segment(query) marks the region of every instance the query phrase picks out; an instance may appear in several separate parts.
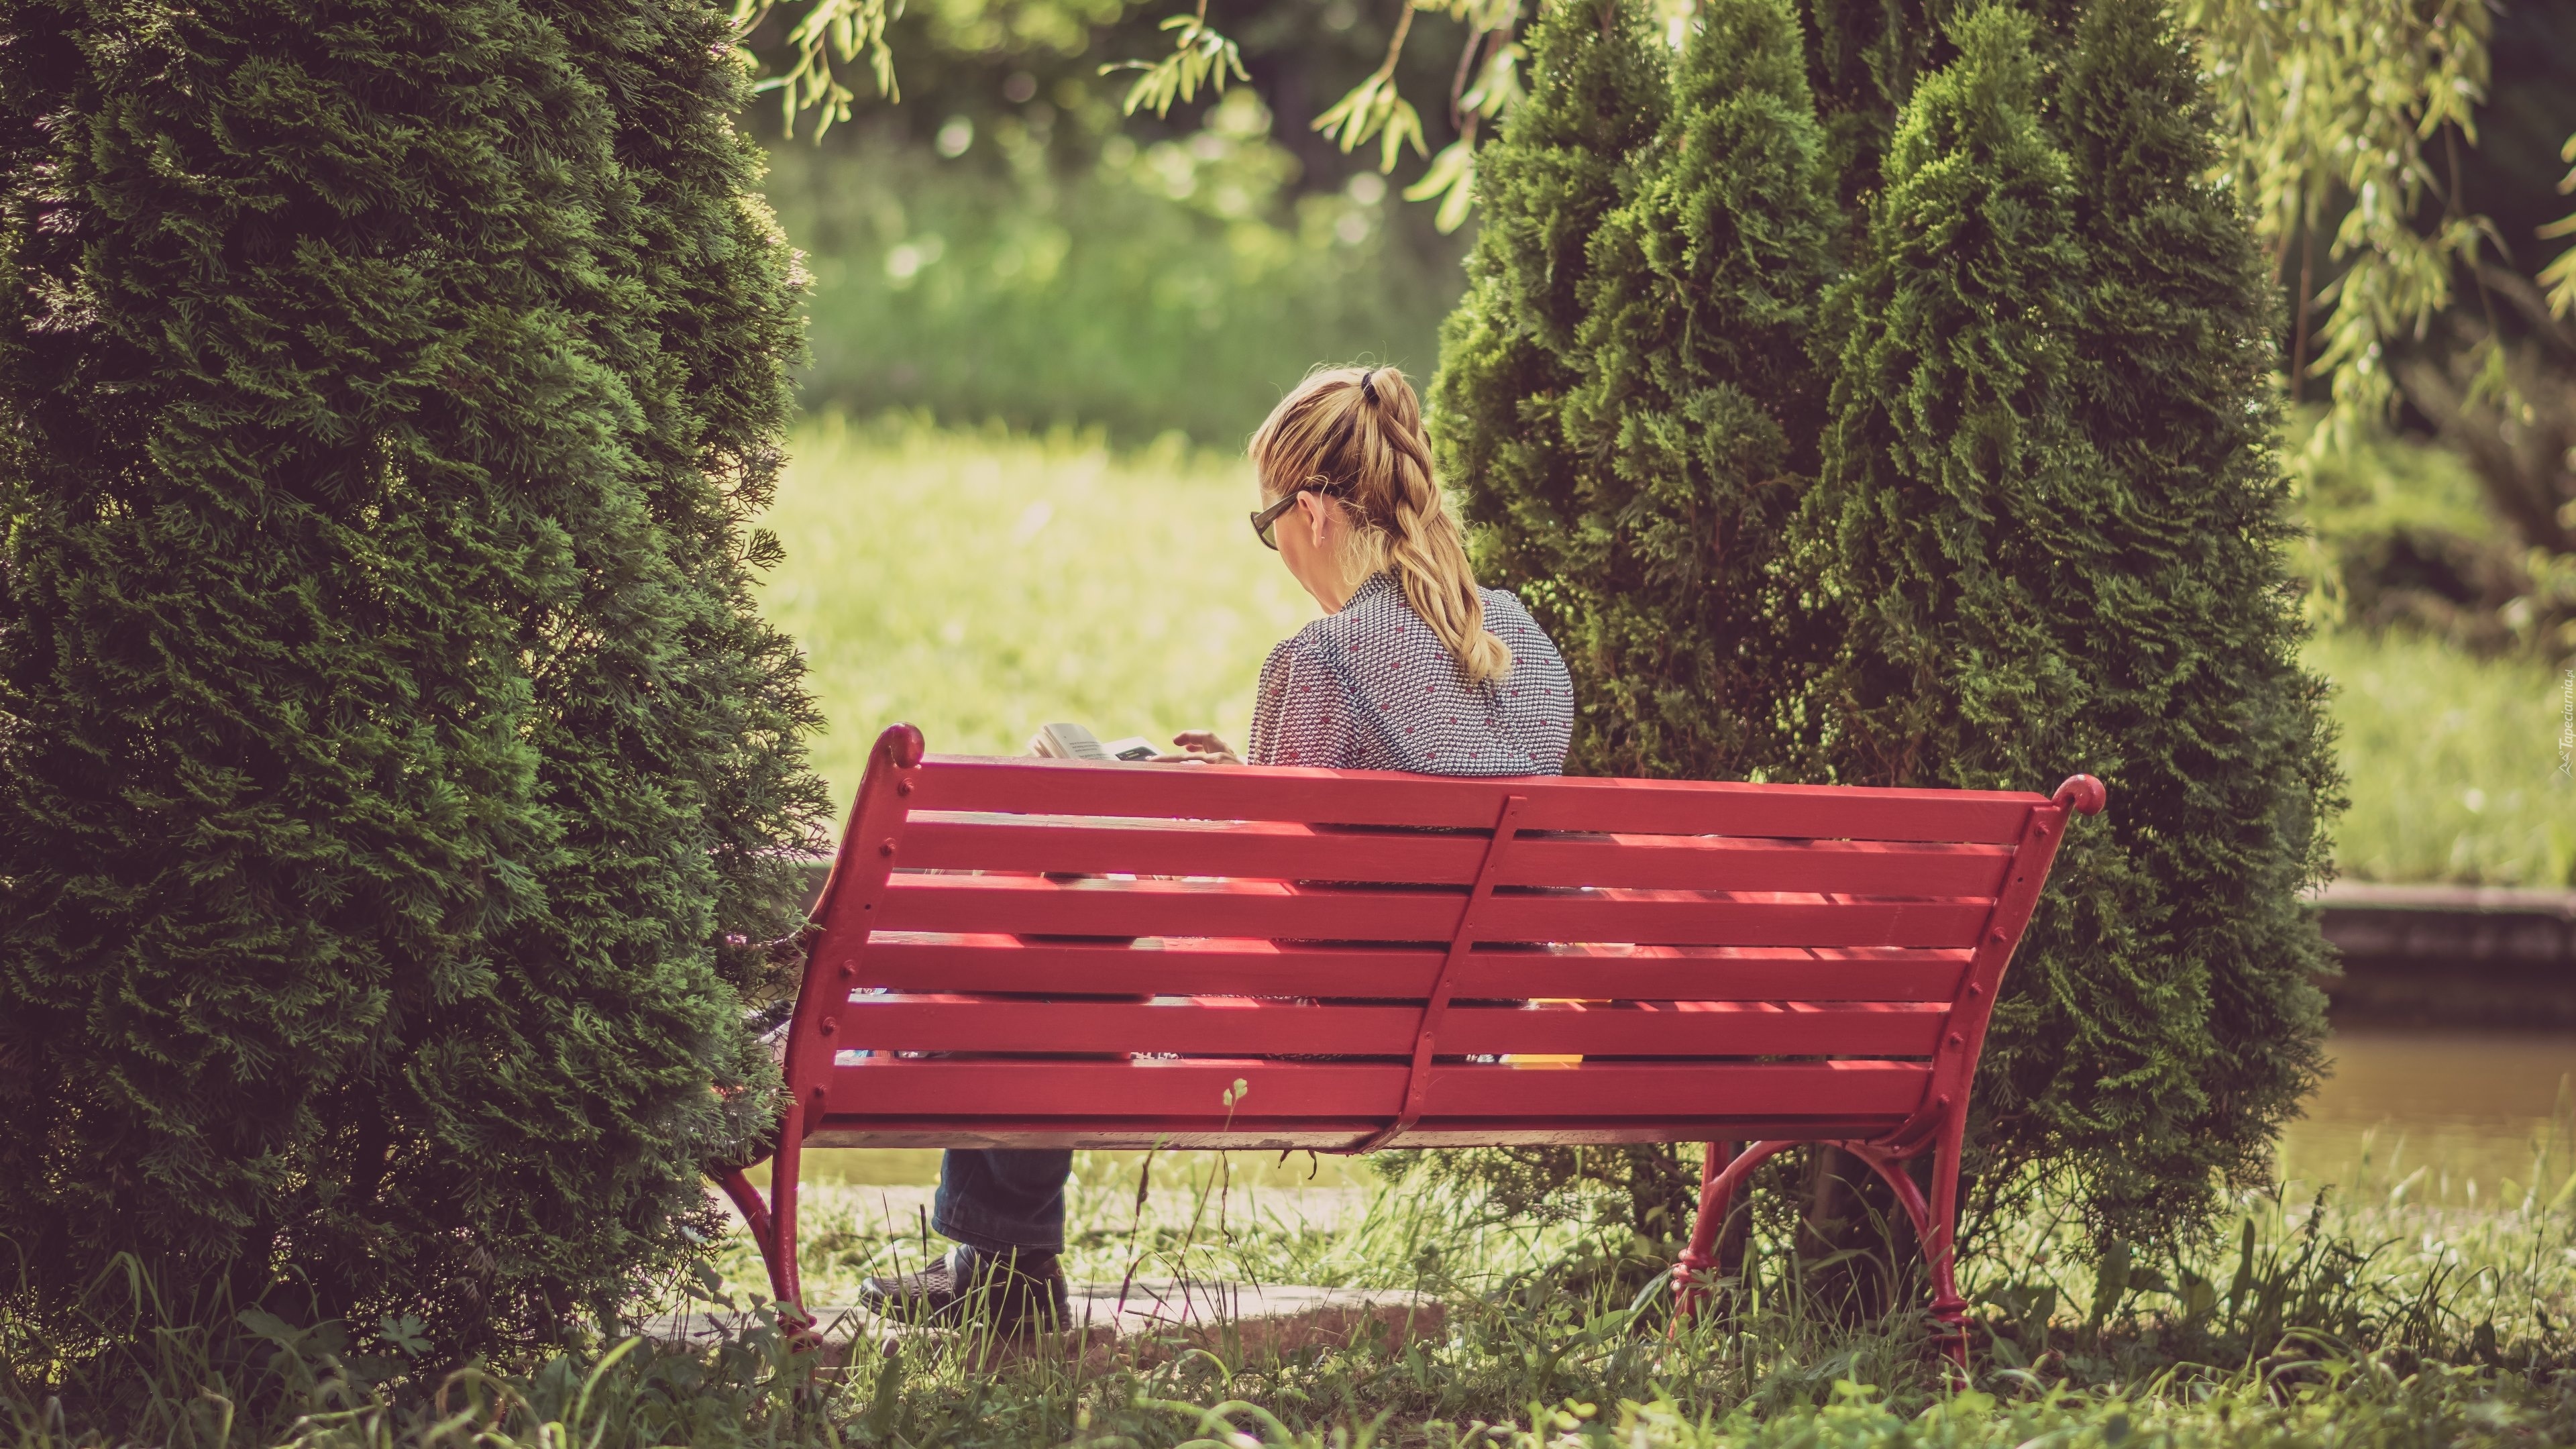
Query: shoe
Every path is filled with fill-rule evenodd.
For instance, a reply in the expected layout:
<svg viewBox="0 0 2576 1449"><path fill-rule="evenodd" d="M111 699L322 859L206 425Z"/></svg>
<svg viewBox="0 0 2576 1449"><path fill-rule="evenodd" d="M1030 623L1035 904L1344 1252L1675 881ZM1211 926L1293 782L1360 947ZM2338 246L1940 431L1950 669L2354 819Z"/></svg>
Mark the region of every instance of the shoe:
<svg viewBox="0 0 2576 1449"><path fill-rule="evenodd" d="M872 1313L901 1322L951 1327L977 1321L1004 1335L1051 1329L1069 1320L1069 1290L1057 1253L1020 1250L996 1255L961 1244L922 1272L891 1277L869 1277L860 1288L861 1305Z"/></svg>

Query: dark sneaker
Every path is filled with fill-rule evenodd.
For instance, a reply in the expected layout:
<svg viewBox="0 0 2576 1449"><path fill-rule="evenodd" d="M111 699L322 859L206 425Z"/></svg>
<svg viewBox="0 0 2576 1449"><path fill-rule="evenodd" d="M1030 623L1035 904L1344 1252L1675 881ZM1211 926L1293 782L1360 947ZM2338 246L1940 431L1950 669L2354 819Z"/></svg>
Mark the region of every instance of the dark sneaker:
<svg viewBox="0 0 2576 1449"><path fill-rule="evenodd" d="M861 1305L871 1312L900 1322L948 1326L977 1322L1003 1334L1055 1328L1069 1319L1069 1289L1056 1253L1023 1250L1004 1254L986 1253L962 1244L921 1272L893 1277L869 1277L860 1290Z"/></svg>

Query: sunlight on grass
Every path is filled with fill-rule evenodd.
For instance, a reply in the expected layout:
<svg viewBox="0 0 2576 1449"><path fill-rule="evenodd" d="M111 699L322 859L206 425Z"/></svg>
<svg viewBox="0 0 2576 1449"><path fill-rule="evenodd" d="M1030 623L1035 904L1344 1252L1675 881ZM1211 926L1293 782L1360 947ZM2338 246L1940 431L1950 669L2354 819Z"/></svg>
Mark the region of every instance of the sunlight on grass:
<svg viewBox="0 0 2576 1449"><path fill-rule="evenodd" d="M2576 783L2559 769L2560 679L2547 669L2526 662L2477 660L2433 641L2401 636L2325 635L2311 642L2307 661L2337 685L2333 703L2351 806L2338 828L2338 862L2346 877L2378 881L2457 881L2500 885L2555 886L2576 883Z"/></svg>
<svg viewBox="0 0 2576 1449"><path fill-rule="evenodd" d="M1254 494L1248 463L1175 446L1115 453L1095 436L948 432L898 420L859 425L828 416L799 430L777 504L764 522L784 540L787 560L770 576L764 610L804 648L829 725L813 752L844 812L877 732L898 720L919 725L934 752L1017 754L1038 725L1059 719L1085 723L1104 740L1138 733L1163 742L1179 729L1212 727L1242 746L1259 669L1270 647L1314 616L1315 607L1244 523Z"/></svg>

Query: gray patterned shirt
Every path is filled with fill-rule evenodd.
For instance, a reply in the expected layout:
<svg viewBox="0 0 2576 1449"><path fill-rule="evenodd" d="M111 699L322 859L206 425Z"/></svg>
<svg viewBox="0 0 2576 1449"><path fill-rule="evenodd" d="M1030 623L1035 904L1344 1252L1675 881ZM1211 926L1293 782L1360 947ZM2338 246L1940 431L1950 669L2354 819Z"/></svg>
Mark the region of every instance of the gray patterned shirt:
<svg viewBox="0 0 2576 1449"><path fill-rule="evenodd" d="M1455 658L1412 606L1391 573L1381 572L1363 583L1337 613L1315 621L1272 650L1260 678L1248 756L1251 764L1389 770L1452 776L1555 774L1561 771L1572 721L1571 679L1557 650L1513 595L1482 588L1485 626L1511 650L1514 668L1499 684L1470 685Z"/></svg>

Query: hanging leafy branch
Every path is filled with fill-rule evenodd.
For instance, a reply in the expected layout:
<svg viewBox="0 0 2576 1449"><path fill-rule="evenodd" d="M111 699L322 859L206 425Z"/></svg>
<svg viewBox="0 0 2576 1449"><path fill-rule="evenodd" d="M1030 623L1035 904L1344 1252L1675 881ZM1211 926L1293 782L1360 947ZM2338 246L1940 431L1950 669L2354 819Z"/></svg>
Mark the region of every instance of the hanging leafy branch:
<svg viewBox="0 0 2576 1449"><path fill-rule="evenodd" d="M2576 247L2570 247L2548 264L2538 278L2547 289L2550 309L2555 316L2566 317L2576 310ZM2540 229L2540 236L2551 239L2576 235L2576 213ZM2561 161L2576 163L2576 135L2571 135L2562 147ZM2576 169L2558 183L2557 190L2562 194L2576 193Z"/></svg>
<svg viewBox="0 0 2576 1449"><path fill-rule="evenodd" d="M1313 127L1347 154L1375 139L1382 173L1392 171L1407 146L1420 156L1429 153L1419 110L1402 94L1395 77L1417 9L1443 12L1467 27L1448 101L1458 138L1433 158L1424 176L1403 193L1411 201L1438 201L1437 226L1446 233L1462 224L1473 205L1476 152L1487 128L1520 101L1523 52L1515 37L1521 17L1521 0L1405 0L1385 56L1377 69L1316 120ZM857 94L843 78L844 69L864 58L879 94L899 100L886 27L902 13L902 0L815 0L785 36L789 68L757 83L758 92L779 92L785 131L792 135L799 114L817 111L816 137L850 117ZM1172 35L1172 50L1158 58L1112 62L1099 73L1138 72L1121 100L1125 115L1148 110L1158 117L1206 92L1221 95L1229 81L1251 80L1238 44L1207 21L1207 0L1199 0L1191 13L1167 17L1159 27ZM747 37L783 0L737 0L732 17L738 36Z"/></svg>
<svg viewBox="0 0 2576 1449"><path fill-rule="evenodd" d="M1459 137L1434 157L1422 178L1402 193L1409 201L1441 200L1434 221L1441 233L1453 232L1465 219L1473 205L1477 153L1483 121L1496 120L1523 97L1519 70L1525 52L1514 38L1518 17L1517 0L1503 0L1496 4L1468 9L1469 33L1452 86L1451 115ZM1482 64L1475 62L1481 48Z"/></svg>
<svg viewBox="0 0 2576 1449"><path fill-rule="evenodd" d="M1313 128L1346 154L1375 137L1382 138L1380 171L1392 171L1404 143L1409 140L1417 155L1428 155L1418 110L1402 97L1395 82L1396 69L1410 32L1417 3L1406 1L1380 67L1313 122Z"/></svg>
<svg viewBox="0 0 2576 1449"><path fill-rule="evenodd" d="M856 94L841 78L839 69L865 57L877 91L890 100L900 100L886 28L902 11L902 0L817 0L785 37L794 62L784 74L762 78L755 86L756 93L780 92L783 130L792 137L797 117L807 110L817 111L816 134L818 140L834 123L848 121ZM779 0L736 0L732 21L739 43L770 16Z"/></svg>
<svg viewBox="0 0 2576 1449"><path fill-rule="evenodd" d="M1514 39L1520 13L1519 0L1406 0L1382 63L1312 124L1347 155L1373 140L1379 143L1379 170L1391 172L1408 145L1419 156L1429 152L1419 111L1401 92L1395 77L1418 10L1440 10L1468 27L1448 101L1460 137L1433 159L1423 178L1403 192L1410 201L1440 200L1435 222L1444 233L1462 224L1473 203L1474 157L1483 122L1496 120L1520 99L1521 48ZM1161 28L1175 32L1174 52L1154 61L1124 61L1101 67L1103 75L1131 69L1142 72L1123 99L1127 115L1144 108L1164 117L1173 104L1190 102L1202 87L1221 93L1228 79L1248 80L1237 45L1207 24L1205 0L1190 15L1168 17Z"/></svg>
<svg viewBox="0 0 2576 1449"><path fill-rule="evenodd" d="M1103 76L1126 70L1143 71L1123 99L1123 113L1133 115L1141 108L1150 108L1158 118L1166 115L1175 101L1192 101L1203 87L1221 95L1229 78L1249 81L1237 44L1209 26L1206 19L1207 0L1200 0L1193 15L1168 17L1160 27L1174 33L1174 52L1156 61L1118 61L1100 67Z"/></svg>
<svg viewBox="0 0 2576 1449"><path fill-rule="evenodd" d="M2292 383L2314 376L2331 378L2332 413L2318 443L2345 443L2386 416L2396 397L2386 351L2405 335L2420 335L2452 300L2455 270L2474 265L2492 224L2457 209L2442 172L2457 176L2455 136L2476 142L2474 109L2486 95L2491 14L2484 0L2186 0L2181 10L2198 35L2224 123L2236 142L2235 171L2280 274L2295 277ZM2323 259L2345 269L2331 284L2317 285L2319 233L2336 201L2349 202ZM2446 203L2442 222L2427 233L2415 223L2428 196ZM2451 153L2438 171L2427 151L2437 136ZM2323 323L2312 335L2309 323L2320 307Z"/></svg>

